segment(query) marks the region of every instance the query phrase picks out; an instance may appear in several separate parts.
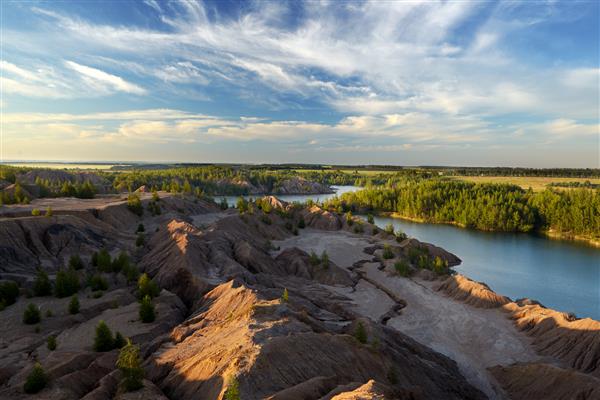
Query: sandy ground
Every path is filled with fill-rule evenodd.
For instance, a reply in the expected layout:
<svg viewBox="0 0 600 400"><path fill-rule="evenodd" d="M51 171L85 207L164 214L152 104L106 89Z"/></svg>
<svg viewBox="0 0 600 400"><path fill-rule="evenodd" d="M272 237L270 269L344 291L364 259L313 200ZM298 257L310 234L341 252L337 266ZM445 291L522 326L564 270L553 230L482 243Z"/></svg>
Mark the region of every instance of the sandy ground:
<svg viewBox="0 0 600 400"><path fill-rule="evenodd" d="M494 379L489 374L486 368L497 365L506 365L521 361L534 361L540 359L531 347L526 336L517 330L504 312L498 309L479 309L451 299L432 289L433 283L390 275L386 272L378 270L376 264L368 263L361 268L369 279L391 291L407 302L407 306L401 311L400 315L389 320L388 325L410 336L414 339L455 360L466 379L493 399L501 399L505 398ZM346 268L360 260L369 260L373 257L362 251L370 244L369 239L345 232L329 232L306 229L298 236L274 243L283 249L296 246L308 252L313 251L319 254L326 249L331 259L338 265ZM353 301L358 312L375 320L391 309L394 303L384 292L362 279L354 288L332 288L338 293L346 295Z"/></svg>

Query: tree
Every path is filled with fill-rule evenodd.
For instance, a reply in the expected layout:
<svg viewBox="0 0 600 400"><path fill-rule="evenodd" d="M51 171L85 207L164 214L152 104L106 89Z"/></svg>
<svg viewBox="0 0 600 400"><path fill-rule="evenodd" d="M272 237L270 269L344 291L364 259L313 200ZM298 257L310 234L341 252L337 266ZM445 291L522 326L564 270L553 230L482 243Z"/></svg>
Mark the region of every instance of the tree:
<svg viewBox="0 0 600 400"><path fill-rule="evenodd" d="M145 235L142 233L138 233L135 244L137 246L135 247L140 247L144 245L145 239Z"/></svg>
<svg viewBox="0 0 600 400"><path fill-rule="evenodd" d="M37 208L33 208L35 209L32 209L31 214L33 216L39 216L41 215L41 211Z"/></svg>
<svg viewBox="0 0 600 400"><path fill-rule="evenodd" d="M139 223L136 232L143 232L145 231L145 227L143 223Z"/></svg>
<svg viewBox="0 0 600 400"><path fill-rule="evenodd" d="M353 220L352 214L351 211L348 211L346 214L346 224L347 222L348 226L352 226L354 221Z"/></svg>
<svg viewBox="0 0 600 400"><path fill-rule="evenodd" d="M52 217L53 215L53 211L51 207L49 205L46 210L45 216L48 217Z"/></svg>
<svg viewBox="0 0 600 400"><path fill-rule="evenodd" d="M74 270L80 270L84 268L84 264L82 260L79 255L80 254L75 254L70 256L69 263L69 267L73 269Z"/></svg>
<svg viewBox="0 0 600 400"><path fill-rule="evenodd" d="M122 373L123 379L122 383L125 390L129 392L137 390L143 387L143 381L144 371L141 366L140 351L139 347L132 344L130 340L128 339L125 345L121 348L116 365Z"/></svg>
<svg viewBox="0 0 600 400"><path fill-rule="evenodd" d="M97 254L96 260L96 264L99 270L103 272L111 272L112 270L112 264L111 257L107 250L103 248Z"/></svg>
<svg viewBox="0 0 600 400"><path fill-rule="evenodd" d="M96 332L93 347L95 351L100 352L106 352L112 350L114 346L114 341L112 333L110 329L105 322L101 320L96 327Z"/></svg>
<svg viewBox="0 0 600 400"><path fill-rule="evenodd" d="M227 200L225 197L222 197L220 203L220 209L223 210L227 210L229 207Z"/></svg>
<svg viewBox="0 0 600 400"><path fill-rule="evenodd" d="M247 211L248 211L248 203L244 198L240 196L237 201L236 205L236 209L237 207L239 213L241 214Z"/></svg>
<svg viewBox="0 0 600 400"><path fill-rule="evenodd" d="M34 282L33 287L33 291L35 296L49 296L52 292L52 286L48 276L46 272L42 269L38 269Z"/></svg>
<svg viewBox="0 0 600 400"><path fill-rule="evenodd" d="M108 288L108 284L106 280L100 275L99 274L95 274L88 278L87 286L88 285L91 289L93 291L100 291L107 290Z"/></svg>
<svg viewBox="0 0 600 400"><path fill-rule="evenodd" d="M369 224L374 224L374 219L373 215L369 213L367 217L367 220Z"/></svg>
<svg viewBox="0 0 600 400"><path fill-rule="evenodd" d="M281 302L285 303L289 302L289 294L287 288L284 288L284 290L281 297Z"/></svg>
<svg viewBox="0 0 600 400"><path fill-rule="evenodd" d="M30 325L39 323L41 319L41 314L39 308L34 304L32 303L28 304L28 305L24 311L23 318L23 322L26 324Z"/></svg>
<svg viewBox="0 0 600 400"><path fill-rule="evenodd" d="M59 270L56 277L54 292L56 297L61 298L67 297L77 293L80 287L79 279L76 271L70 268L66 270Z"/></svg>
<svg viewBox="0 0 600 400"><path fill-rule="evenodd" d="M382 255L384 259L392 259L394 256L394 254L391 248L388 244L385 244L383 248L383 253Z"/></svg>
<svg viewBox="0 0 600 400"><path fill-rule="evenodd" d="M448 270L448 261L444 260L438 256L436 256L433 263L433 271L440 275L445 274Z"/></svg>
<svg viewBox="0 0 600 400"><path fill-rule="evenodd" d="M113 272L119 272L123 270L128 268L130 262L129 257L126 252L122 251L121 251L118 256L113 259L112 264L112 268L111 268Z"/></svg>
<svg viewBox="0 0 600 400"><path fill-rule="evenodd" d="M52 351L56 350L57 347L56 336L52 335L47 338L47 346L48 350Z"/></svg>
<svg viewBox="0 0 600 400"><path fill-rule="evenodd" d="M144 323L152 323L155 319L155 311L153 303L151 298L149 295L145 295L142 299L140 303L139 314L140 320Z"/></svg>
<svg viewBox="0 0 600 400"><path fill-rule="evenodd" d="M118 331L117 331L115 335L113 346L116 349L120 349L124 346L126 345L126 341L122 334Z"/></svg>
<svg viewBox="0 0 600 400"><path fill-rule="evenodd" d="M69 303L68 308L69 313L74 315L75 314L79 313L80 307L80 303L77 295L73 295Z"/></svg>
<svg viewBox="0 0 600 400"><path fill-rule="evenodd" d="M8 281L0 283L0 302L4 307L10 305L14 304L19 294L19 287L17 283L13 281Z"/></svg>
<svg viewBox="0 0 600 400"><path fill-rule="evenodd" d="M368 338L366 330L364 324L360 321L359 321L356 328L354 332L354 336L360 343L365 344L367 343Z"/></svg>
<svg viewBox="0 0 600 400"><path fill-rule="evenodd" d="M135 193L131 193L128 197L127 204L127 208L133 213L139 216L143 216L143 207L139 196Z"/></svg>
<svg viewBox="0 0 600 400"><path fill-rule="evenodd" d="M385 228L385 232L391 235L394 235L394 228L393 224L389 223L390 224L387 224Z"/></svg>
<svg viewBox="0 0 600 400"><path fill-rule="evenodd" d="M309 257L309 263L314 266L318 265L320 262L319 256L313 251L311 251L311 253Z"/></svg>
<svg viewBox="0 0 600 400"><path fill-rule="evenodd" d="M160 290L154 281L145 273L139 277L138 282L138 286L139 296L142 300L146 296L153 298L159 295Z"/></svg>
<svg viewBox="0 0 600 400"><path fill-rule="evenodd" d="M48 383L49 379L42 367L40 363L35 363L33 368L27 377L23 388L25 393L32 394L37 393L43 389Z"/></svg>

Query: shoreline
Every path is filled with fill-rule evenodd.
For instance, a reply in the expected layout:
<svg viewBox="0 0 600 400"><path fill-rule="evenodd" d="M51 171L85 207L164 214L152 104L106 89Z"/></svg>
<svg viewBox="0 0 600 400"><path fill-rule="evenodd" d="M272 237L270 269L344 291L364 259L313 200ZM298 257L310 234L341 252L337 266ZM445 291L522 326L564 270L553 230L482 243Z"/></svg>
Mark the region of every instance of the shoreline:
<svg viewBox="0 0 600 400"><path fill-rule="evenodd" d="M540 235L547 239L569 242L577 242L595 248L600 248L600 240L579 235L574 235L548 230L536 230L528 232L501 231L497 230L487 230L474 228L470 228L460 223L451 221L441 222L433 222L420 218L410 217L402 215L396 212L384 212L386 211L373 214L375 216L386 217L424 224L447 225L454 226L463 229L482 232L499 233L527 234Z"/></svg>

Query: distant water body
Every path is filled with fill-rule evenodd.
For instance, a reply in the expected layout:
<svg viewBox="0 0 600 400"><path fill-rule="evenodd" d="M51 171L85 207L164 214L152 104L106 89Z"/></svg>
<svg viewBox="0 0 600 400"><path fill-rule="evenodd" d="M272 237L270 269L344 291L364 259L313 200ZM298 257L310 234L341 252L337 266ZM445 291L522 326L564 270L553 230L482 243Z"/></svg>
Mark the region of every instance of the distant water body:
<svg viewBox="0 0 600 400"><path fill-rule="evenodd" d="M282 201L291 202L298 202L303 203L309 200L313 200L315 202L322 202L341 194L348 192L353 192L361 189L361 187L353 186L331 186L335 193L329 194L317 194L295 195L277 195L276 197ZM238 199L241 196L214 196L215 202L220 203L224 197L230 207L235 207ZM246 200L260 198L264 197L264 195L252 195L248 196L243 196Z"/></svg>

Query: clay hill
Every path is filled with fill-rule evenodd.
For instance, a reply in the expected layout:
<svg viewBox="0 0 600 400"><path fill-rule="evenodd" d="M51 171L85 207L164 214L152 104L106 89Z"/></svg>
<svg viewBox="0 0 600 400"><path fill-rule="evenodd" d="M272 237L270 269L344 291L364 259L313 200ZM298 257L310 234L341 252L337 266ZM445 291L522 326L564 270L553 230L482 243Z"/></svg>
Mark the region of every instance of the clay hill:
<svg viewBox="0 0 600 400"><path fill-rule="evenodd" d="M4 298L0 317L0 399L10 399L460 399L600 399L600 323L550 310L531 300L513 301L492 291L486 286L450 272L460 259L440 248L413 238L399 239L357 218L348 218L313 206L308 208L267 197L242 214L234 209L222 210L210 201L161 193L159 201L141 192L142 216L127 206L127 200L118 196L89 199L46 199L0 209L0 291ZM116 338L117 333L138 346L143 373L142 388L127 392L124 371L116 366L122 344ZM33 371L42 367L46 384L34 393L24 392ZM96 330L103 320L113 335L109 345L98 346ZM150 322L140 312L145 299L152 302L154 314ZM52 206L53 216L31 216L31 209ZM38 309L39 322L25 321L30 308ZM18 296L10 302L10 282L18 283ZM72 305L74 291L80 303L75 311Z"/></svg>

